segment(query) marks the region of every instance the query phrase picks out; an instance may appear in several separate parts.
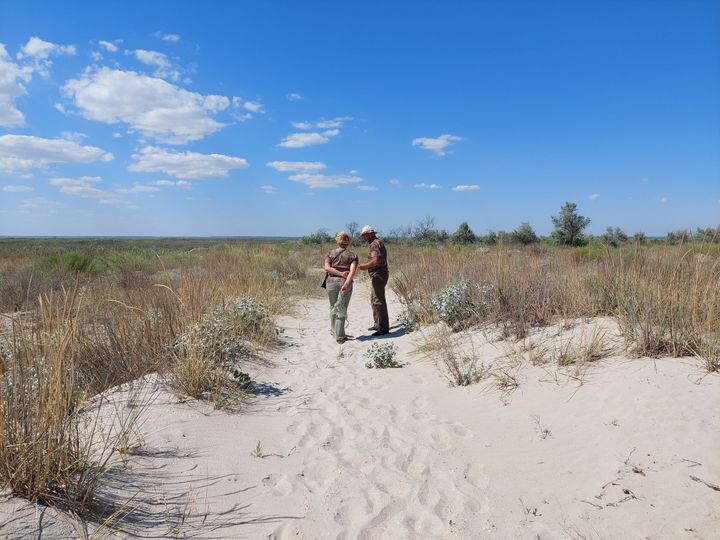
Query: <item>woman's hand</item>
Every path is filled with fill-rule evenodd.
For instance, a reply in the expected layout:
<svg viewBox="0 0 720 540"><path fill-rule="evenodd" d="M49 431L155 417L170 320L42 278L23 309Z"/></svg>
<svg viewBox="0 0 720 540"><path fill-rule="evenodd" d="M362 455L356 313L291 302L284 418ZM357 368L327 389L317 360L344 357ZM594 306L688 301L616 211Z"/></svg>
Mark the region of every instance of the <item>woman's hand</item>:
<svg viewBox="0 0 720 540"><path fill-rule="evenodd" d="M348 280L346 280L343 285L342 284L341 290L343 293L347 293L348 290L350 285L352 284L352 281Z"/></svg>

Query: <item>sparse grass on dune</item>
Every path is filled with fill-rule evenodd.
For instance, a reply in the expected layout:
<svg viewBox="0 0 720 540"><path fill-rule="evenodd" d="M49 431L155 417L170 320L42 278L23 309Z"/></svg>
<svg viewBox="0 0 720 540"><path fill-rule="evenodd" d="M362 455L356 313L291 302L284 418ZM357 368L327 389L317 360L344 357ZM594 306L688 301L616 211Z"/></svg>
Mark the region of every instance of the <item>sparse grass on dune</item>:
<svg viewBox="0 0 720 540"><path fill-rule="evenodd" d="M547 326L557 321L598 316L612 316L616 318L625 338L628 349L640 356L670 355L675 356L698 355L709 372L720 368L720 253L715 245L698 243L681 246L630 246L615 248L593 246L582 248L554 248L547 246L494 248L445 246L433 248L411 248L396 246L393 253L396 272L391 284L409 311L422 324L444 319L447 309L443 303L448 294L448 286L464 283L483 285L482 301L466 295L461 299L455 295L453 302L466 302L454 312L464 314L465 321L447 321L455 330L478 324L499 329L504 337L523 339L532 328Z"/></svg>
<svg viewBox="0 0 720 540"><path fill-rule="evenodd" d="M155 251L152 246L100 241L94 244L83 241L64 246L43 242L33 244L3 243L0 271L0 310L7 313L0 328L0 480L14 494L67 508L81 514L90 510L113 457L124 447L138 419L109 422L124 428L109 433L95 428L91 415L81 412L82 403L108 389L150 373L159 373L180 395L209 399L219 406L230 406L241 398L251 382L244 367L260 358L263 350L279 340L273 317L290 309L293 296L317 293L319 280L306 270L319 263L318 247L298 249L296 244L247 242L171 244Z"/></svg>

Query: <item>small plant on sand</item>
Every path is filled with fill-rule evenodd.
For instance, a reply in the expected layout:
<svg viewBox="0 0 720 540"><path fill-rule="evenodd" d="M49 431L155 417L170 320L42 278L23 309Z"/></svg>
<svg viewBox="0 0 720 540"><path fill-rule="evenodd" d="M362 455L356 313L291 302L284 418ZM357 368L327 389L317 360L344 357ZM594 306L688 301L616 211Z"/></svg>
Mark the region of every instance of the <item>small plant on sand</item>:
<svg viewBox="0 0 720 540"><path fill-rule="evenodd" d="M490 283L474 284L468 281L462 281L446 286L430 301L437 314L439 319L456 331L467 328L480 321L489 309L489 298L493 288Z"/></svg>
<svg viewBox="0 0 720 540"><path fill-rule="evenodd" d="M258 458L264 458L265 456L264 451L263 453L262 445L260 440L258 440L255 448L251 451L250 455L253 457Z"/></svg>
<svg viewBox="0 0 720 540"><path fill-rule="evenodd" d="M380 369L389 368L398 368L402 366L397 362L396 357L397 347L391 343L373 343L366 352L365 356L370 360L364 365L368 368L376 368Z"/></svg>
<svg viewBox="0 0 720 540"><path fill-rule="evenodd" d="M412 310L409 309L402 312L398 315L398 321L403 327L406 333L411 333L417 330L418 325L416 316Z"/></svg>

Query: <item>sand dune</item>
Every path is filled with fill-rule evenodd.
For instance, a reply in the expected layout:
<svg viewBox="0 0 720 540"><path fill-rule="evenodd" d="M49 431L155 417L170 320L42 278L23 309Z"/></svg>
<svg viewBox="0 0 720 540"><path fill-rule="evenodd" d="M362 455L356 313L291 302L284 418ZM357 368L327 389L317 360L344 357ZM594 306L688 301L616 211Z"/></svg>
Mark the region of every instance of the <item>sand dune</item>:
<svg viewBox="0 0 720 540"><path fill-rule="evenodd" d="M294 316L280 318L286 345L272 353L272 365L253 370L259 393L242 414L227 414L195 401L180 403L171 394L159 389L142 427L144 443L108 493L116 498L136 494L136 515L126 524L126 531L153 537L350 539L513 538L717 538L720 527L720 493L697 479L720 485L720 377L704 375L693 359L627 359L618 350L578 379L555 367L515 366L519 388L504 393L488 381L464 388L450 388L432 362L415 355L417 334L404 335L399 328L386 338L397 344L403 369L386 370L366 369L363 354L373 341L364 337L371 316L365 288L360 284L350 307L349 334L359 337L339 347L330 336L325 299L303 299ZM508 347L475 334L476 349L488 363L504 361ZM401 308L393 298L390 310L391 320ZM119 390L112 397L120 403L129 393ZM61 530L56 523L46 534Z"/></svg>

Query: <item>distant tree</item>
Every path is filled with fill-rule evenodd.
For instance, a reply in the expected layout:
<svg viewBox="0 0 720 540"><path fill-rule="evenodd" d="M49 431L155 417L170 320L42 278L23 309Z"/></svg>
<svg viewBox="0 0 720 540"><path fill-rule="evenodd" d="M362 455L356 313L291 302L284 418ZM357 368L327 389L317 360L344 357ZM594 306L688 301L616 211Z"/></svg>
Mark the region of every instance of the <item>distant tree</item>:
<svg viewBox="0 0 720 540"><path fill-rule="evenodd" d="M699 227L696 230L695 239L699 241L716 243L720 242L720 225L715 229L709 227L704 229Z"/></svg>
<svg viewBox="0 0 720 540"><path fill-rule="evenodd" d="M498 242L498 236L496 232L491 230L489 230L487 235L479 237L479 241L484 244L489 245L496 245Z"/></svg>
<svg viewBox="0 0 720 540"><path fill-rule="evenodd" d="M351 237L352 239L352 244L355 244L354 245L358 243L357 241L356 234L359 230L360 227L358 223L354 221L352 221L345 225L346 229L346 230Z"/></svg>
<svg viewBox="0 0 720 540"><path fill-rule="evenodd" d="M470 228L467 222L462 222L459 226L455 233L453 234L451 239L454 244L470 244L476 242L476 236Z"/></svg>
<svg viewBox="0 0 720 540"><path fill-rule="evenodd" d="M318 229L315 233L305 236L300 239L301 243L306 244L321 244L333 242L333 237L329 235L326 229Z"/></svg>
<svg viewBox="0 0 720 540"><path fill-rule="evenodd" d="M688 242L692 236L690 232L686 230L678 230L667 233L666 239L666 243L671 244L669 245L682 244Z"/></svg>
<svg viewBox="0 0 720 540"><path fill-rule="evenodd" d="M556 216L552 216L551 219L555 229L552 234L553 239L557 244L571 246L585 245L586 241L584 234L584 230L590 223L590 218L579 215L577 211L577 205L572 202L566 202L561 208L560 213Z"/></svg>
<svg viewBox="0 0 720 540"><path fill-rule="evenodd" d="M635 243L640 244L645 244L647 239L645 233L641 231L639 231L634 234L633 238Z"/></svg>
<svg viewBox="0 0 720 540"><path fill-rule="evenodd" d="M600 241L605 244L610 246L617 247L627 242L628 241L628 237L621 228L608 226L604 234L600 236Z"/></svg>
<svg viewBox="0 0 720 540"><path fill-rule="evenodd" d="M510 233L512 240L521 244L526 245L539 242L539 239L537 235L534 230L528 222L523 222L515 230Z"/></svg>

